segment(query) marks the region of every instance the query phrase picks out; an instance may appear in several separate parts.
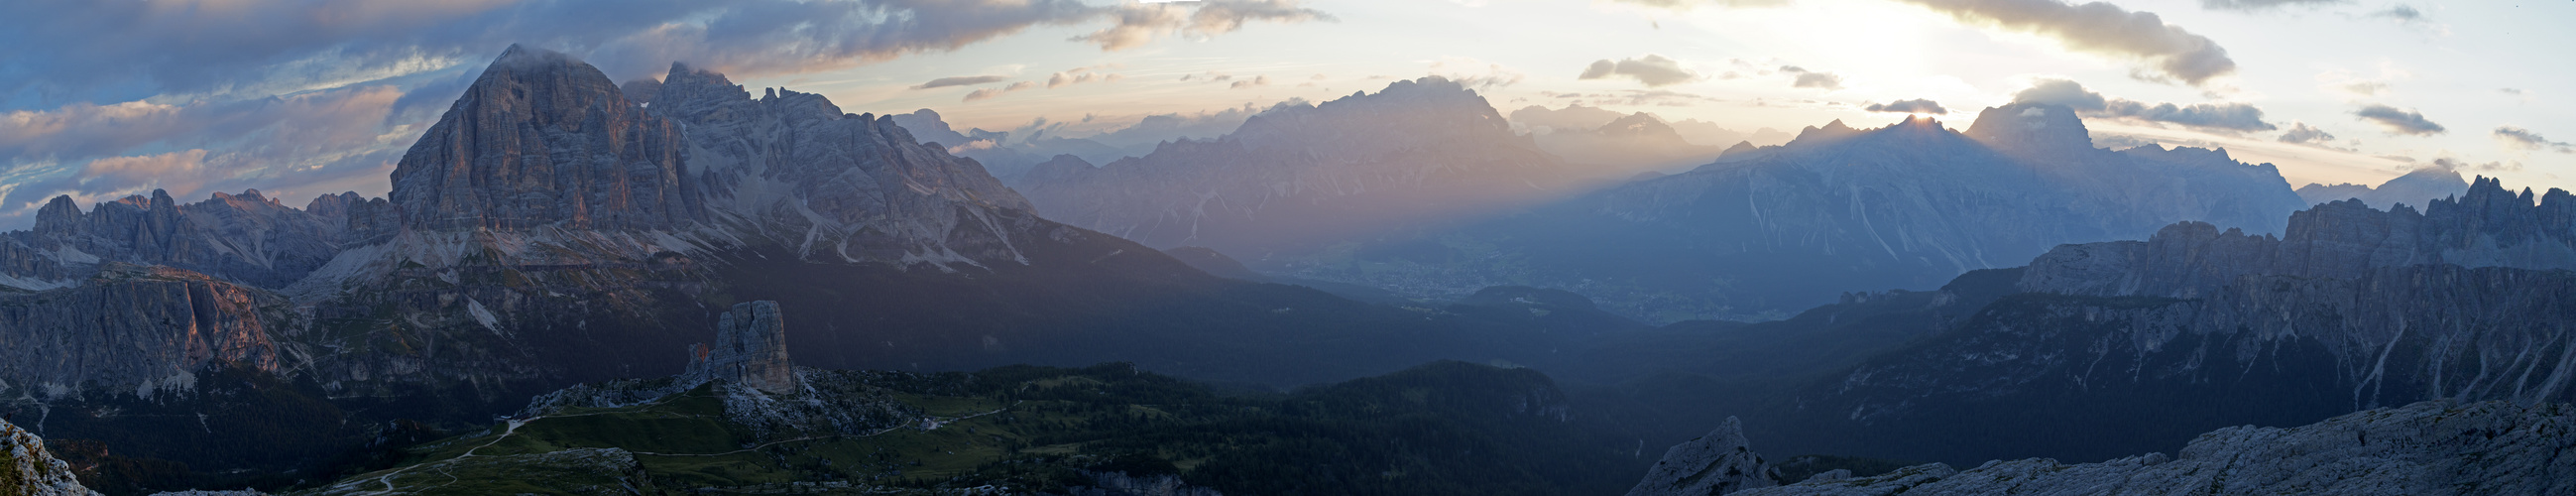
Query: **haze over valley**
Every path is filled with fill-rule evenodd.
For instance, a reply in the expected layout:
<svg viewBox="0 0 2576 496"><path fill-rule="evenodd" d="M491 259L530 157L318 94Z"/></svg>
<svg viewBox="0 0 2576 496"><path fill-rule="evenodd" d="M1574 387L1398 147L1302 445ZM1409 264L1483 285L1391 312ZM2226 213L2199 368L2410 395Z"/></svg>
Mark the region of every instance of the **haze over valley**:
<svg viewBox="0 0 2576 496"><path fill-rule="evenodd" d="M2576 271L2575 116L2558 100L2576 72L2521 57L2561 42L2575 6L2284 1L1621 0L1388 2L1321 0L217 2L157 1L0 6L0 235L0 495L815 494L1170 496L1336 494L2576 494Z"/></svg>

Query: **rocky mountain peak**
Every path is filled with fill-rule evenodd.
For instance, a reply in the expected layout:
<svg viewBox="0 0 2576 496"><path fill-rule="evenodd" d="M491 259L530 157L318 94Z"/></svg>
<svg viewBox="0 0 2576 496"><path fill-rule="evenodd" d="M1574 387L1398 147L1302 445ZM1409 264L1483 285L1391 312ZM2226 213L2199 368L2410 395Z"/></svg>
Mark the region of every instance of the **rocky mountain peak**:
<svg viewBox="0 0 2576 496"><path fill-rule="evenodd" d="M1510 123L1483 97L1459 83L1437 76L1396 82L1375 94L1360 92L1317 105L1294 102L1282 104L1249 119L1226 139L1240 140L1248 148L1289 147L1328 157L1359 157L1381 155L1405 148L1421 148L1425 144L1516 143L1535 148L1511 129ZM1333 146L1313 146L1331 142Z"/></svg>
<svg viewBox="0 0 2576 496"><path fill-rule="evenodd" d="M642 110L599 70L565 54L515 45L498 57L398 163L389 196L409 228L446 231L482 229L514 231L545 227L622 230L667 228L700 217L678 124Z"/></svg>
<svg viewBox="0 0 2576 496"><path fill-rule="evenodd" d="M1748 141L1739 141L1739 142L1725 149L1721 154L1721 158L1732 157L1741 154L1758 151L1760 147L1755 146Z"/></svg>
<svg viewBox="0 0 2576 496"><path fill-rule="evenodd" d="M81 212L74 199L67 195L59 195L48 201L37 213L34 230L39 233L54 232L66 232L74 228L81 218Z"/></svg>
<svg viewBox="0 0 2576 496"><path fill-rule="evenodd" d="M2073 109L2062 105L2035 103L2017 103L1983 110L1966 134L2007 152L2023 155L2053 156L2094 150L2087 128Z"/></svg>
<svg viewBox="0 0 2576 496"><path fill-rule="evenodd" d="M1035 165L1025 173L1024 180L1033 183L1046 183L1078 180L1082 176L1098 169L1095 165L1077 156L1069 154L1059 154L1049 160Z"/></svg>
<svg viewBox="0 0 2576 496"><path fill-rule="evenodd" d="M797 390L796 377L786 349L785 324L776 301L755 301L735 305L719 318L716 341L713 345L701 344L691 347L689 363L683 377L683 383L707 381L745 385L768 393L785 393Z"/></svg>
<svg viewBox="0 0 2576 496"><path fill-rule="evenodd" d="M354 192L345 192L338 194L326 194L318 196L307 204L303 209L307 213L327 219L346 219L349 212L353 205L365 202L366 198Z"/></svg>
<svg viewBox="0 0 2576 496"><path fill-rule="evenodd" d="M1813 145L1823 142L1859 134L1859 131L1847 125L1841 119L1836 119L1821 127L1815 126L1810 126L1803 128L1798 136L1792 140L1792 145Z"/></svg>
<svg viewBox="0 0 2576 496"><path fill-rule="evenodd" d="M688 121L732 118L728 115L714 115L751 101L750 95L744 87L733 83L724 75L675 62L663 80L653 100L655 112Z"/></svg>

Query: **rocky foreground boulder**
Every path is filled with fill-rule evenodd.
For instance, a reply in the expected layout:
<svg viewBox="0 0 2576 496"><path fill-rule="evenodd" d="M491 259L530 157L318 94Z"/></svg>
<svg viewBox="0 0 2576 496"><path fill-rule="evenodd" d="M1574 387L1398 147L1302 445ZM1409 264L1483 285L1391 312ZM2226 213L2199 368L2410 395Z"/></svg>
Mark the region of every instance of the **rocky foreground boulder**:
<svg viewBox="0 0 2576 496"><path fill-rule="evenodd" d="M2253 494L2394 495L2576 494L2576 435L2576 405L2552 402L2528 406L2499 401L2471 403L2427 401L2406 406L2357 412L2310 425L2290 428L2231 427L2204 434L2172 456L2156 452L2101 462L2069 465L2050 459L1997 460L1963 472L1941 464L1920 465L1874 476L1853 478L1830 472L1795 484L1767 487L1774 481L1755 479L1732 481L1750 489L1727 493L1738 496L1879 495L2249 495ZM1668 475L1686 450L1678 446L1640 488ZM1677 469L1685 471L1733 459L1722 457L1689 463Z"/></svg>
<svg viewBox="0 0 2576 496"><path fill-rule="evenodd" d="M1730 416L1719 428L1702 437L1672 447L1640 483L1629 491L1628 496L1714 496L1754 488L1777 486L1778 470L1750 449L1739 419Z"/></svg>
<svg viewBox="0 0 2576 496"><path fill-rule="evenodd" d="M43 439L6 421L0 421L0 495L20 496L93 496L99 494L81 485L76 479L67 463L55 458L45 449Z"/></svg>

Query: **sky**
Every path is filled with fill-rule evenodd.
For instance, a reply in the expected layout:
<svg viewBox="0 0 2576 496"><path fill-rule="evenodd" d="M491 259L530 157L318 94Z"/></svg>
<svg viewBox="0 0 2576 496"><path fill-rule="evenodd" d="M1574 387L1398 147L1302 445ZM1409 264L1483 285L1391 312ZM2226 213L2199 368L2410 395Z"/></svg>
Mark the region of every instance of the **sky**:
<svg viewBox="0 0 2576 496"><path fill-rule="evenodd" d="M341 190L383 196L393 164L493 57L514 42L582 56L619 81L663 75L673 61L724 72L749 88L782 87L828 96L848 112L897 113L933 108L956 126L1079 137L1118 130L1151 115L1234 117L1292 99L1321 101L1433 74L1467 82L1507 115L1517 107L1583 105L1717 123L1741 131L1843 122L1873 128L1921 113L1964 129L1980 109L2026 100L2066 104L2084 111L2099 144L2224 147L2242 161L2277 164L2290 183L2375 183L2422 166L2502 178L2508 187L2576 188L2576 69L2542 50L2576 45L2576 1L2147 0L2071 3L2054 0L1219 0L1146 3L1124 0L13 0L0 6L0 229L23 228L46 199L65 194L86 205L162 188L185 202L255 188L292 206Z"/></svg>

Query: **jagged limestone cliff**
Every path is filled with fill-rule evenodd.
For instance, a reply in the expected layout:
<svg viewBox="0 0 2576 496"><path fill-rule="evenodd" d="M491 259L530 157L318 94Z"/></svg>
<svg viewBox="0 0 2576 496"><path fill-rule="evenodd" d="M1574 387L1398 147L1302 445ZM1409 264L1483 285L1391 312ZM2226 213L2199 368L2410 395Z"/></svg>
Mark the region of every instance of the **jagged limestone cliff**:
<svg viewBox="0 0 2576 496"><path fill-rule="evenodd" d="M280 333L301 323L283 299L266 292L179 269L108 262L78 287L33 293L0 294L0 397L62 398L76 394L84 387L106 387L147 398L193 390L198 374L213 366L230 366L275 372L302 358L292 346L282 346Z"/></svg>
<svg viewBox="0 0 2576 496"><path fill-rule="evenodd" d="M2166 227L2146 241L2124 241L2062 246L2032 261L2020 285L2025 291L2100 296L2150 296L2195 298L2236 282L2240 277L2273 275L2312 278L2353 279L2379 268L2432 264L2548 270L2576 270L2576 195L2554 188L2536 197L2529 188L2517 193L2503 188L2499 180L2481 177L2460 197L2431 201L2421 213L2408 206L2379 211L2355 199L2327 203L2290 215L2290 228L2279 237L2218 229L2206 223L2181 223Z"/></svg>

